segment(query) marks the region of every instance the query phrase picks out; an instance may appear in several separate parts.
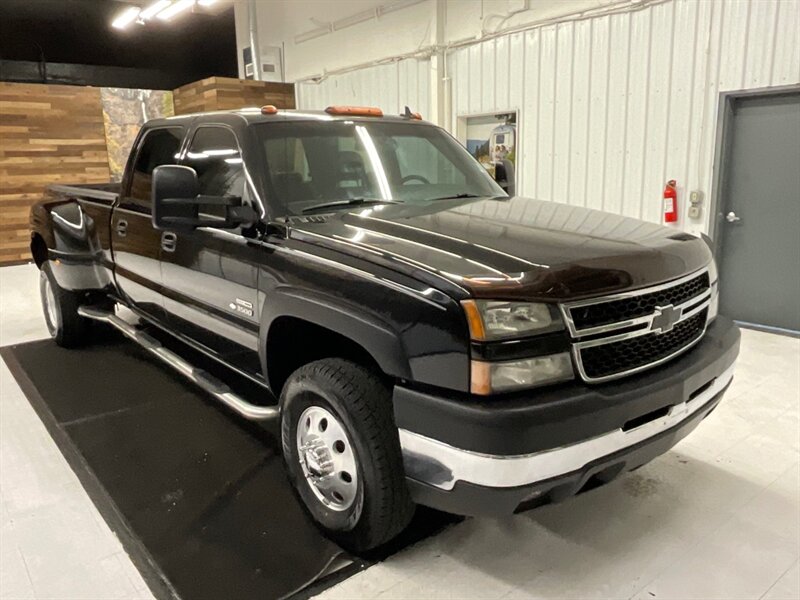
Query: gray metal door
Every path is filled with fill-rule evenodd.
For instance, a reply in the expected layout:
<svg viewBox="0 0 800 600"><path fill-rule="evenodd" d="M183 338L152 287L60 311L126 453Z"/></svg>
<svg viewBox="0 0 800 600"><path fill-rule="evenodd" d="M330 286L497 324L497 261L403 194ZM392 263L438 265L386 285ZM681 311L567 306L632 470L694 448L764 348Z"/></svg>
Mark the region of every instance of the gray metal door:
<svg viewBox="0 0 800 600"><path fill-rule="evenodd" d="M718 211L717 234L722 242L717 256L720 263L720 311L737 320L761 326L800 331L800 92L735 99L732 107L731 142L724 166L724 189Z"/></svg>

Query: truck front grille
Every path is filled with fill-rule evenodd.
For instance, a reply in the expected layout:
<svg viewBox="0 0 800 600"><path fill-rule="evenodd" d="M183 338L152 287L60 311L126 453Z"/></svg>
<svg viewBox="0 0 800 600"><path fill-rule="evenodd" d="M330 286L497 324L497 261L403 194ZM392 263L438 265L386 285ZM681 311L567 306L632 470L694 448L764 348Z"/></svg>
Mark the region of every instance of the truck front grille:
<svg viewBox="0 0 800 600"><path fill-rule="evenodd" d="M584 373L590 379L598 379L626 373L664 360L681 351L699 339L704 333L707 311L704 310L694 316L677 324L668 334L650 334L634 337L617 342L585 348L579 351Z"/></svg>
<svg viewBox="0 0 800 600"><path fill-rule="evenodd" d="M586 382L597 382L618 378L658 365L683 352L696 343L704 335L711 296L711 290L708 272L704 270L669 283L622 294L562 304L561 308L572 340L572 353L579 374Z"/></svg>
<svg viewBox="0 0 800 600"><path fill-rule="evenodd" d="M588 305L571 311L576 328L582 329L610 324L619 321L643 316L651 313L656 306L678 305L700 294L709 288L709 277L707 271L680 284L653 292L598 304Z"/></svg>

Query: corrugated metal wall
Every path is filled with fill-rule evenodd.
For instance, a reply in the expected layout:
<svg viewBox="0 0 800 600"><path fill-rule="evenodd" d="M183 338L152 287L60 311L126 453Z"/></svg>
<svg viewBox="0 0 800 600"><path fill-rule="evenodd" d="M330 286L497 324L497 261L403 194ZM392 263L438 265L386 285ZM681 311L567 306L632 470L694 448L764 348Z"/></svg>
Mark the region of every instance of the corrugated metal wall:
<svg viewBox="0 0 800 600"><path fill-rule="evenodd" d="M429 106L430 82L429 60L406 59L400 61L376 66L329 77L318 83L306 82L298 83L296 87L297 108L308 109L322 109L333 104L379 106L387 113L400 114L408 104L414 111L427 112Z"/></svg>
<svg viewBox="0 0 800 600"><path fill-rule="evenodd" d="M457 131L457 117L513 109L520 110L518 164L519 194L605 210L657 222L661 221L661 196L666 179L677 179L681 213L678 227L695 231L708 230L719 91L800 84L800 3L795 0L669 0L637 10L529 30L454 50L448 55L451 102L451 131ZM410 59L330 77L318 84L302 83L296 87L299 108L319 108L335 103L376 105L397 113L407 104L425 113L430 99L430 61ZM697 222L686 219L688 190L700 189L706 196L702 218Z"/></svg>
<svg viewBox="0 0 800 600"><path fill-rule="evenodd" d="M460 116L513 109L520 110L519 194L601 209L658 222L661 218L661 196L666 179L678 180L681 216L679 226L693 230L708 230L708 210L700 221L686 220L686 191L700 189L710 198L719 92L800 83L800 3L793 0L672 0L636 11L550 26L504 37L456 50L449 57L448 67L452 80L453 131Z"/></svg>

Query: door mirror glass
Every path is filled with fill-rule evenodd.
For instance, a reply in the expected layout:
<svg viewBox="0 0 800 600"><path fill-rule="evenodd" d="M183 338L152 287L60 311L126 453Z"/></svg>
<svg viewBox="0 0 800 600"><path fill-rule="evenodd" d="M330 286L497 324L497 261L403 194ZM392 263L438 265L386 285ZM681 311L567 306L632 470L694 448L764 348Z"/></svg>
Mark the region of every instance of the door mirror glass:
<svg viewBox="0 0 800 600"><path fill-rule="evenodd" d="M157 229L171 229L190 228L189 222L197 220L198 214L198 206L194 201L198 194L199 187L196 172L189 167L174 165L162 165L154 169L152 175L152 216L153 226Z"/></svg>
<svg viewBox="0 0 800 600"><path fill-rule="evenodd" d="M198 177L196 171L190 167L175 165L162 165L153 170L152 191L153 206L152 213L152 221L154 228L161 230L182 231L189 231L198 227L234 228L244 225L251 225L257 221L257 214L250 206L244 205L241 198L237 196L218 196L200 195ZM212 216L218 213L225 216Z"/></svg>
<svg viewBox="0 0 800 600"><path fill-rule="evenodd" d="M495 180L500 187L510 196L515 196L515 178L514 163L508 159L502 159L495 163Z"/></svg>

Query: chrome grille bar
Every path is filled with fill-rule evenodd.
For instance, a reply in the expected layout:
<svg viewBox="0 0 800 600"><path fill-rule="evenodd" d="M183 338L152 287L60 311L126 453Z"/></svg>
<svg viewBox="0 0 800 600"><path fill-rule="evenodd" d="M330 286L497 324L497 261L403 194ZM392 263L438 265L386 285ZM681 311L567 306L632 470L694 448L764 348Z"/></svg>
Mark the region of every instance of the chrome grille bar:
<svg viewBox="0 0 800 600"><path fill-rule="evenodd" d="M620 300L631 299L675 288L704 275L709 273L705 268L684 277L664 284L627 292L596 298L564 303L559 306L566 325L572 339L572 353L575 366L582 379L588 382L602 382L630 375L661 364L688 350L702 338L708 325L705 321L697 336L665 357L605 376L589 376L584 367L581 350L616 343L646 335L662 335L662 330L654 323L662 310L669 308L672 313L678 315L666 331L670 331L676 326L708 309L712 298L712 286L710 285L698 294L676 305L656 306L648 314L590 327L577 327L572 311L576 309L600 305Z"/></svg>

